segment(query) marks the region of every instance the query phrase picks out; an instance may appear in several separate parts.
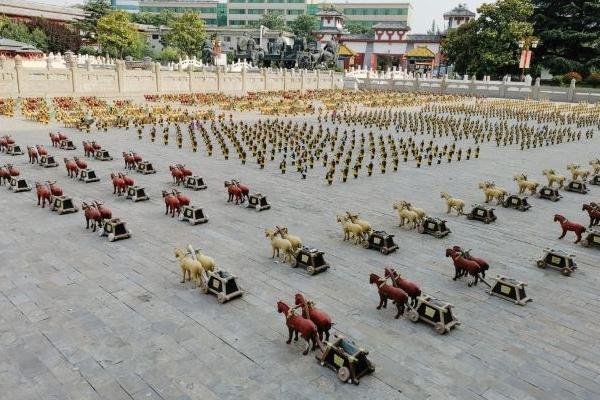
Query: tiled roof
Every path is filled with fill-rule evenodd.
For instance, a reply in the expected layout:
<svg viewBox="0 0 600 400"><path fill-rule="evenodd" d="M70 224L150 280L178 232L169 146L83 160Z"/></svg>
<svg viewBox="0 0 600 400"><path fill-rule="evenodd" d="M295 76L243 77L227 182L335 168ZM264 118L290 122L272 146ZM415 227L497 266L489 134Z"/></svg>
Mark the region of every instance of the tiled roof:
<svg viewBox="0 0 600 400"><path fill-rule="evenodd" d="M395 29L410 30L410 29L406 23L407 22L381 22L372 26L373 29Z"/></svg>
<svg viewBox="0 0 600 400"><path fill-rule="evenodd" d="M423 46L419 46L407 51L406 56L409 57L430 58L434 58L435 54L430 50L426 47Z"/></svg>
<svg viewBox="0 0 600 400"><path fill-rule="evenodd" d="M0 51L9 51L17 53L41 53L41 51L34 47L28 44L4 38L0 38Z"/></svg>
<svg viewBox="0 0 600 400"><path fill-rule="evenodd" d="M451 11L444 13L443 17L458 16L466 16L475 17L476 14L469 10L467 8L465 4L459 4L459 5L452 9Z"/></svg>
<svg viewBox="0 0 600 400"><path fill-rule="evenodd" d="M433 34L410 34L406 36L406 40L409 41L441 41L441 35Z"/></svg>

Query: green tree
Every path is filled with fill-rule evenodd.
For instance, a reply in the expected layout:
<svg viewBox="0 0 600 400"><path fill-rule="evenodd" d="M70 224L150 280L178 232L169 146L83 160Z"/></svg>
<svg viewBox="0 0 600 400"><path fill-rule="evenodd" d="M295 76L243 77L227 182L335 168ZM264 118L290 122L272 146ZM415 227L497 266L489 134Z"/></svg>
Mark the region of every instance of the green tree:
<svg viewBox="0 0 600 400"><path fill-rule="evenodd" d="M304 14L299 16L291 22L290 27L292 31L296 36L301 38L305 38L309 40L313 39L313 32L316 28L318 22L315 16Z"/></svg>
<svg viewBox="0 0 600 400"><path fill-rule="evenodd" d="M162 26L167 26L169 22L177 16L173 11L169 10L162 10L160 13L146 12L135 13L131 14L131 20L136 23L148 25L152 25L157 27Z"/></svg>
<svg viewBox="0 0 600 400"><path fill-rule="evenodd" d="M348 22L345 27L347 31L351 34L371 34L373 33L373 29L371 28L355 22Z"/></svg>
<svg viewBox="0 0 600 400"><path fill-rule="evenodd" d="M81 38L78 31L77 31L70 26L51 21L44 18L34 18L28 25L32 32L36 28L42 30L47 38L47 51L56 53L58 52L62 53L69 51L78 52L82 43Z"/></svg>
<svg viewBox="0 0 600 400"><path fill-rule="evenodd" d="M121 58L128 55L139 57L143 54L147 45L145 40L137 31L129 19L128 13L124 11L113 11L99 19L97 25L97 39L102 48L102 52L107 52L113 56Z"/></svg>
<svg viewBox="0 0 600 400"><path fill-rule="evenodd" d="M164 47L157 56L156 59L163 62L178 61L179 57L179 52L177 49L170 47Z"/></svg>
<svg viewBox="0 0 600 400"><path fill-rule="evenodd" d="M518 71L519 53L518 41L533 34L533 26L530 21L533 14L533 6L530 0L499 0L494 3L484 4L477 10L480 15L477 19L449 32L442 44L443 51L449 61L455 64L457 72L481 75L502 75Z"/></svg>
<svg viewBox="0 0 600 400"><path fill-rule="evenodd" d="M258 25L262 25L271 30L285 30L285 22L283 18L280 14L273 11L269 10L261 16L261 18Z"/></svg>
<svg viewBox="0 0 600 400"><path fill-rule="evenodd" d="M97 41L97 27L99 19L112 11L110 0L86 0L82 7L83 10L86 14L85 18L78 22L77 26L82 33L84 37L91 41Z"/></svg>
<svg viewBox="0 0 600 400"><path fill-rule="evenodd" d="M197 56L199 53L206 36L205 31L204 22L197 13L191 12L187 12L175 17L169 21L168 26L170 30L164 37L164 45L178 49L180 55Z"/></svg>
<svg viewBox="0 0 600 400"><path fill-rule="evenodd" d="M42 30L38 28L34 28L30 30L26 24L20 22L16 22L0 15L0 37L9 39L29 44L42 51L47 51L48 45L48 39Z"/></svg>
<svg viewBox="0 0 600 400"><path fill-rule="evenodd" d="M586 76L595 69L600 71L600 2L588 0L553 1L547 0L532 0L535 8L534 19L534 26L537 34L541 39L540 44L535 51L535 55L541 62L543 66L547 68L554 74L563 74L574 70Z"/></svg>

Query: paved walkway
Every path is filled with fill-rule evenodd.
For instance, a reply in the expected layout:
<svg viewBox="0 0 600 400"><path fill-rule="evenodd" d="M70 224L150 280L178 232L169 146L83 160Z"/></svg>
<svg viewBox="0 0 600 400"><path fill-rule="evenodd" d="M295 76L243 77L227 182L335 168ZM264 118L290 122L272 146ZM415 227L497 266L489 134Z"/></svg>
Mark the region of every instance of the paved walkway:
<svg viewBox="0 0 600 400"><path fill-rule="evenodd" d="M0 153L0 163L13 162L30 181L56 180L77 201L102 200L127 222L134 237L114 244L86 230L82 213L59 216L35 206L34 192L14 194L0 187L0 261L0 399L161 399L294 398L451 399L598 399L600 395L600 330L599 319L600 251L572 244L573 236L558 241L559 226L551 220L556 212L581 222L588 222L580 204L599 199L600 187L592 187L589 196L567 193L558 204L532 198L533 208L527 213L498 208L498 222L488 225L453 216L447 218L453 234L442 240L398 228L392 202L403 198L437 216L443 216L444 205L438 194L445 189L469 204L483 200L476 182L486 178L513 190L512 175L526 169L531 177L542 182L541 169L550 167L562 171L568 162L584 163L598 156L599 138L523 152L484 144L480 159L418 169L401 163L400 171L326 186L321 170L302 181L298 174L281 175L273 163L261 172L253 162L243 167L235 158L228 161L177 149L173 139L168 147L137 138L135 131L83 134L65 129L79 148L72 152L51 149L56 158L82 154L81 139L95 139L116 157L112 162L87 161L103 179L100 183L85 184L67 179L63 164L53 169L29 166L25 155L13 158ZM333 372L318 365L313 353L303 358L301 343L286 345L287 331L274 305L279 298L291 303L299 290L333 316L336 332L349 336L368 351L377 371L358 386L340 383ZM406 277L420 283L425 291L454 304L461 327L441 337L430 326L393 318L393 310L377 311L378 295L367 279L370 272L382 273L385 265L394 265ZM217 260L218 266L237 275L246 295L222 306L187 283L182 285L172 248L192 243ZM452 281L452 262L443 256L445 249L456 243L491 262L490 276L500 273L528 282L527 294L535 300L524 308L487 294L484 286L469 288L464 281ZM165 215L160 190L171 187L167 165L179 161L206 178L208 190L185 193L209 215L210 223L193 227ZM264 228L285 224L307 244L323 249L332 269L314 277L271 260ZM344 242L334 214L348 209L358 212L376 228L395 234L401 250L388 257ZM135 204L113 195L107 174L123 168L120 152L134 149L160 169L156 175L130 175L151 194L151 201ZM227 204L223 181L234 177L267 196L273 209L259 213ZM580 268L568 279L555 270L539 270L533 263L547 245L576 253ZM11 133L20 145L49 144L48 131L58 127L1 118L2 133Z"/></svg>

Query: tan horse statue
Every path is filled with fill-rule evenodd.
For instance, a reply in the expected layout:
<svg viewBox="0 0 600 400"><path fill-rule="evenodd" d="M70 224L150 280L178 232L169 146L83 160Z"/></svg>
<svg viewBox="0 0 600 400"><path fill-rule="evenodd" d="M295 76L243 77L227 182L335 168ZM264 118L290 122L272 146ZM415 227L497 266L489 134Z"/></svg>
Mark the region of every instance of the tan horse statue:
<svg viewBox="0 0 600 400"><path fill-rule="evenodd" d="M415 207L410 203L403 200L402 199L399 203L402 207L406 207L407 209L416 213L417 213L418 217L418 222L421 223L426 217L426 213L424 209Z"/></svg>
<svg viewBox="0 0 600 400"><path fill-rule="evenodd" d="M519 191L518 194L523 194L527 190L529 190L531 195L536 194L539 183L534 181L527 180L527 176L524 172L520 174L514 175L513 180L517 182L518 187Z"/></svg>
<svg viewBox="0 0 600 400"><path fill-rule="evenodd" d="M589 164L592 168L592 172L594 175L599 174L600 174L600 159L597 159L589 161Z"/></svg>
<svg viewBox="0 0 600 400"><path fill-rule="evenodd" d="M273 253L272 254L272 258L275 258L275 256L281 257L281 252L283 252L283 261L287 262L292 260L294 253L293 247L290 241L281 237L277 235L275 231L271 229L265 229L265 237L270 238Z"/></svg>
<svg viewBox="0 0 600 400"><path fill-rule="evenodd" d="M212 271L216 269L216 264L213 258L205 255L199 249L195 249L190 245L188 245L188 249L190 254L192 258L198 261L202 264L204 271Z"/></svg>
<svg viewBox="0 0 600 400"><path fill-rule="evenodd" d="M186 279L186 274L188 281L193 279L195 283L200 287L203 282L203 276L205 271L201 262L190 257L188 257L186 251L180 248L175 248L174 253L179 262L183 277L181 283L184 283Z"/></svg>
<svg viewBox="0 0 600 400"><path fill-rule="evenodd" d="M440 198L444 199L446 202L447 209L445 213L450 214L452 209L454 209L457 213L457 215L463 215L464 213L465 202L463 200L456 198L451 197L447 192L441 192L441 194Z"/></svg>
<svg viewBox="0 0 600 400"><path fill-rule="evenodd" d="M553 169L546 169L542 171L542 174L546 176L548 180L548 186L552 188L555 181L559 186L559 188L563 188L564 184L566 178L562 175L558 175Z"/></svg>
<svg viewBox="0 0 600 400"><path fill-rule="evenodd" d="M342 225L344 236L344 241L349 240L353 238L355 244L359 244L363 242L364 238L364 234L362 226L358 224L352 222L348 220L346 215L338 214L336 217L338 223Z"/></svg>
<svg viewBox="0 0 600 400"><path fill-rule="evenodd" d="M406 206L401 205L400 201L393 204L393 208L398 211L397 212L400 220L399 224L400 228L408 223L409 230L416 228L419 218L417 213L408 209Z"/></svg>
<svg viewBox="0 0 600 400"><path fill-rule="evenodd" d="M347 219L348 220L353 223L357 224L361 226L363 230L363 233L367 235L371 233L372 229L371 224L367 221L363 219L360 219L358 214L353 214L347 211L346 213Z"/></svg>
<svg viewBox="0 0 600 400"><path fill-rule="evenodd" d="M295 252L302 247L302 241L300 237L288 233L288 228L286 227L282 227L276 226L275 234L279 234L281 238L289 240L292 246L294 252Z"/></svg>
<svg viewBox="0 0 600 400"><path fill-rule="evenodd" d="M574 164L570 163L572 164L568 164L566 168L571 172L572 176L572 180L575 181L579 179L580 178L585 181L588 177L591 171L583 169L578 165Z"/></svg>
<svg viewBox="0 0 600 400"><path fill-rule="evenodd" d="M498 205L504 201L504 197L507 195L507 191L505 189L498 187L497 188L493 182L483 181L485 182L479 182L478 187L483 190L485 197L485 202L487 203L494 199L496 200Z"/></svg>

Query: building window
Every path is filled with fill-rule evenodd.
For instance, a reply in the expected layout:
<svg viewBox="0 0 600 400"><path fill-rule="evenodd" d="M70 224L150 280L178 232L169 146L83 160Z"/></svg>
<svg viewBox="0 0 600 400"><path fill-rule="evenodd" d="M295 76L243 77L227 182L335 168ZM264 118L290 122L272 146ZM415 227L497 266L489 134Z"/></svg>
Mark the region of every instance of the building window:
<svg viewBox="0 0 600 400"><path fill-rule="evenodd" d="M244 3L247 1L243 0L228 0L229 3Z"/></svg>
<svg viewBox="0 0 600 400"><path fill-rule="evenodd" d="M247 12L249 14L258 14L262 15L263 14L265 10L263 9L248 9Z"/></svg>
<svg viewBox="0 0 600 400"><path fill-rule="evenodd" d="M288 3L293 3L304 4L306 0L287 0Z"/></svg>
<svg viewBox="0 0 600 400"><path fill-rule="evenodd" d="M246 25L246 21L244 20L229 20L229 25Z"/></svg>
<svg viewBox="0 0 600 400"><path fill-rule="evenodd" d="M157 34L152 34L152 38L153 40L157 40L159 39L159 35Z"/></svg>
<svg viewBox="0 0 600 400"><path fill-rule="evenodd" d="M229 42L231 41L231 37L229 36L225 36L224 39L225 42Z"/></svg>
<svg viewBox="0 0 600 400"><path fill-rule="evenodd" d="M247 3L263 3L266 1L264 0L247 0Z"/></svg>
<svg viewBox="0 0 600 400"><path fill-rule="evenodd" d="M246 14L246 10L244 9L230 9L229 12L231 14L238 14L238 15L242 14Z"/></svg>
<svg viewBox="0 0 600 400"><path fill-rule="evenodd" d="M290 9L288 11L287 9L287 14L290 15L300 15L304 13L304 10Z"/></svg>

